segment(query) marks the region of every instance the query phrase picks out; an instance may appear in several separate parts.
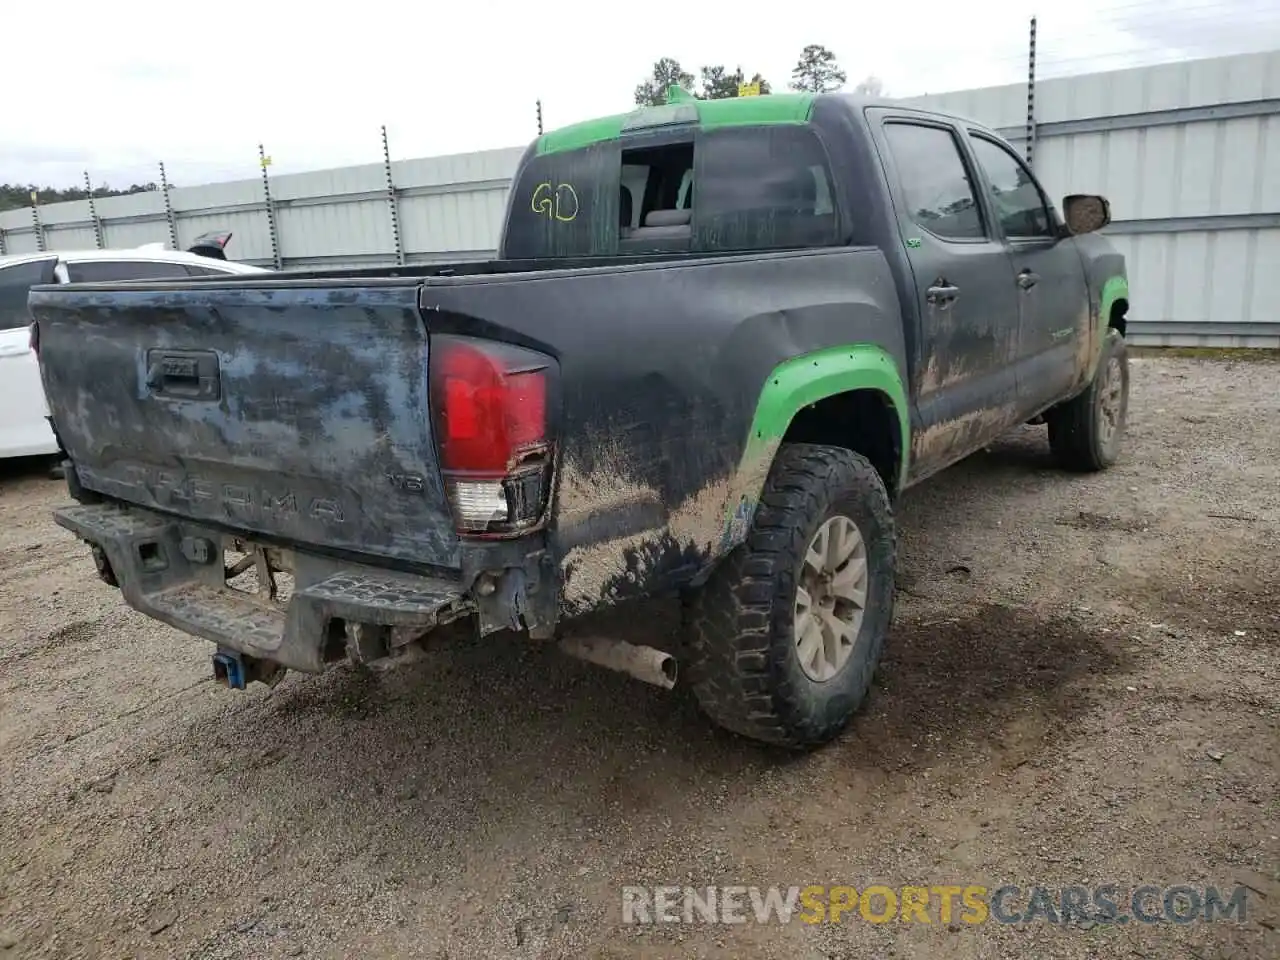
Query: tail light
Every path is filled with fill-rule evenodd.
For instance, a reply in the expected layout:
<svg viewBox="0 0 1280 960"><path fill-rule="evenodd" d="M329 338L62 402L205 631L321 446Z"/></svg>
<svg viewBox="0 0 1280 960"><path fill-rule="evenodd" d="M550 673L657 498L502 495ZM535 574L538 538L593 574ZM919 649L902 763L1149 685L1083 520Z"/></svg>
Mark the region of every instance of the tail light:
<svg viewBox="0 0 1280 960"><path fill-rule="evenodd" d="M430 383L441 469L459 533L497 537L517 534L539 523L545 510L550 487L553 441L550 414L556 367L552 357L504 344L458 337L436 336L431 339Z"/></svg>

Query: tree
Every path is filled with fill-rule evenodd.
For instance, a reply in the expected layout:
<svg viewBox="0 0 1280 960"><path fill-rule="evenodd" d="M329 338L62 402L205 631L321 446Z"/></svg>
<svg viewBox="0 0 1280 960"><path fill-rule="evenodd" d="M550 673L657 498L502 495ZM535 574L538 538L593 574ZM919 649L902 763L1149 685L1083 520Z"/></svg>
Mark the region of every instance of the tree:
<svg viewBox="0 0 1280 960"><path fill-rule="evenodd" d="M846 73L839 67L834 53L822 45L810 44L805 47L797 64L793 69L791 86L794 90L817 93L833 91L841 87L847 79Z"/></svg>
<svg viewBox="0 0 1280 960"><path fill-rule="evenodd" d="M694 83L693 75L683 70L679 62L671 58L663 58L654 63L651 76L636 87L634 92L636 104L642 106L655 106L664 105L667 101L667 91L670 86L677 85L685 89L691 89Z"/></svg>
<svg viewBox="0 0 1280 960"><path fill-rule="evenodd" d="M722 65L701 67L701 89L698 95L702 99L721 99L737 97L740 85L746 82L744 73L741 67L737 68L731 73ZM759 73L755 73L749 82L759 84L761 95L771 93L769 83Z"/></svg>
<svg viewBox="0 0 1280 960"><path fill-rule="evenodd" d="M875 98L884 96L884 89L882 81L877 77L873 75L869 75L855 86L854 92L864 96Z"/></svg>

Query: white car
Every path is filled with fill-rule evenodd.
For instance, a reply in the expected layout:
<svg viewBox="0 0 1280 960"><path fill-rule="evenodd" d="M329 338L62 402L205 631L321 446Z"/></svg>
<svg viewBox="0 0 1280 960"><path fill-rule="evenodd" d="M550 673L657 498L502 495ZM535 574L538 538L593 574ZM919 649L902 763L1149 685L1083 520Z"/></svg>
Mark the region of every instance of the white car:
<svg viewBox="0 0 1280 960"><path fill-rule="evenodd" d="M130 250L99 250L68 252L25 253L0 257L0 458L53 455L61 452L50 425L36 356L30 345L30 319L27 303L29 289L36 284L184 278L222 274L231 275L271 272L260 267L225 260L222 250L231 234L211 234L200 237L188 252L166 250L161 243Z"/></svg>

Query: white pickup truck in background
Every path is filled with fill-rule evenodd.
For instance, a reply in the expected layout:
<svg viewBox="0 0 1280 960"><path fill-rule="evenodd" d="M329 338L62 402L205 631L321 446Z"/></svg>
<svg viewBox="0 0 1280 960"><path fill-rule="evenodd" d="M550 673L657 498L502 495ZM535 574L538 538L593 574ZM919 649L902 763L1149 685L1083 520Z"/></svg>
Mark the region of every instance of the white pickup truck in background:
<svg viewBox="0 0 1280 960"><path fill-rule="evenodd" d="M231 233L215 233L202 236L186 251L166 250L162 243L124 250L53 251L16 254L0 257L0 457L53 456L60 451L50 424L37 359L29 340L28 290L35 284L181 278L270 272L263 268L226 260L223 251Z"/></svg>

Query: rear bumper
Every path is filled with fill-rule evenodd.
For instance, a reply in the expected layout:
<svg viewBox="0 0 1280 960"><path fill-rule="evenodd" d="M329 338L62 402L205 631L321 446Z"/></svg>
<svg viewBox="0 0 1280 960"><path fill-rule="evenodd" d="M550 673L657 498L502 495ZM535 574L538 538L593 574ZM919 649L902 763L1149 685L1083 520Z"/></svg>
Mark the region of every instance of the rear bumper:
<svg viewBox="0 0 1280 960"><path fill-rule="evenodd" d="M104 552L128 605L171 626L240 653L306 672L320 672L337 650L340 657L348 627L366 624L423 632L472 611L467 598L457 581L401 574L302 553L292 553L294 587L286 604L248 594L225 586L223 555L225 533L139 509L107 504L72 506L55 511L55 522ZM202 542L213 548L205 551L191 547Z"/></svg>

